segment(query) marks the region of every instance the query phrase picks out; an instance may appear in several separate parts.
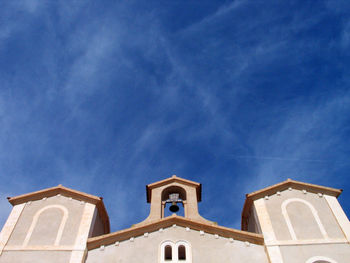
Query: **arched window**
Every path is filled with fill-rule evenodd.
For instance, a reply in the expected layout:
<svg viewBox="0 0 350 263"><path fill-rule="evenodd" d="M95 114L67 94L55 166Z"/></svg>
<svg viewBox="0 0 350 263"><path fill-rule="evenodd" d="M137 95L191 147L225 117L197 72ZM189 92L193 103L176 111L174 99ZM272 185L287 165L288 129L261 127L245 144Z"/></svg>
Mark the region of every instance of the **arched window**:
<svg viewBox="0 0 350 263"><path fill-rule="evenodd" d="M174 249L175 243L171 241L165 241L161 243L160 248L160 262L163 263L170 263L174 262L175 256L176 251Z"/></svg>
<svg viewBox="0 0 350 263"><path fill-rule="evenodd" d="M184 245L180 245L178 248L178 259L181 260L186 260L186 249Z"/></svg>
<svg viewBox="0 0 350 263"><path fill-rule="evenodd" d="M170 245L166 245L164 249L164 260L172 260L172 247Z"/></svg>
<svg viewBox="0 0 350 263"><path fill-rule="evenodd" d="M190 244L186 241L181 240L176 242L176 243L172 241L168 240L161 243L160 248L160 263L192 263L192 259L191 248Z"/></svg>

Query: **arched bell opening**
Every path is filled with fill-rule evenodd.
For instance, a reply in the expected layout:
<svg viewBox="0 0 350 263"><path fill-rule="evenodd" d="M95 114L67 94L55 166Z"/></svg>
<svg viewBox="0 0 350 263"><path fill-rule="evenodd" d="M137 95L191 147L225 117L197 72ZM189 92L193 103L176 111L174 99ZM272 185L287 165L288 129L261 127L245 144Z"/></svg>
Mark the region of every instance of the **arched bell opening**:
<svg viewBox="0 0 350 263"><path fill-rule="evenodd" d="M186 191L182 188L178 186L171 186L167 188L165 188L162 192L162 217L166 217L171 215L174 213L181 216L185 216L186 204Z"/></svg>

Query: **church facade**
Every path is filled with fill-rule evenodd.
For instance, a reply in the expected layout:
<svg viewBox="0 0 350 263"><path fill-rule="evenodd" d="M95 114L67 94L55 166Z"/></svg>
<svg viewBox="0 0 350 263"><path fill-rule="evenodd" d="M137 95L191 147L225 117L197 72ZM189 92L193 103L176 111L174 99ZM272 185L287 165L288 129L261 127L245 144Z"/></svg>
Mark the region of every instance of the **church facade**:
<svg viewBox="0 0 350 263"><path fill-rule="evenodd" d="M223 227L202 217L198 211L198 204L201 200L201 184L178 177L173 176L167 179L147 185L147 200L150 204L150 214L144 221L134 225L130 228L111 233L108 215L101 198L61 186L54 187L31 193L9 198L13 208L0 234L0 263L153 263L237 263L350 263L350 223L337 199L342 190L290 180L247 194L242 213L241 230ZM180 206L183 211L183 216L176 214ZM169 208L172 213L166 214Z"/></svg>

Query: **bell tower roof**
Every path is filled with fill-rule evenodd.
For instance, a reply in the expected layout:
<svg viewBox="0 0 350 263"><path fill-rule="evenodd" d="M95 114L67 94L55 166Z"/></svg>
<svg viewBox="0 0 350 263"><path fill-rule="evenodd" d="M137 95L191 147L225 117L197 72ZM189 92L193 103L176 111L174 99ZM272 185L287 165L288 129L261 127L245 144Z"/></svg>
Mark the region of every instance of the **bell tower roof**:
<svg viewBox="0 0 350 263"><path fill-rule="evenodd" d="M205 219L199 214L198 208L198 204L201 200L201 194L202 188L200 183L181 178L175 175L163 180L146 185L147 202L150 203L150 212L148 217L143 221L134 226L140 226L159 221L166 217L170 216L170 213L175 213L180 212L176 215L195 221L209 224L213 224L215 223Z"/></svg>
<svg viewBox="0 0 350 263"><path fill-rule="evenodd" d="M197 202L200 202L201 200L202 185L199 183L189 180L178 177L175 175L172 176L172 177L156 182L146 185L147 202L150 203L152 198L152 189L160 187L166 185L171 184L175 182L179 184L195 187L196 191Z"/></svg>

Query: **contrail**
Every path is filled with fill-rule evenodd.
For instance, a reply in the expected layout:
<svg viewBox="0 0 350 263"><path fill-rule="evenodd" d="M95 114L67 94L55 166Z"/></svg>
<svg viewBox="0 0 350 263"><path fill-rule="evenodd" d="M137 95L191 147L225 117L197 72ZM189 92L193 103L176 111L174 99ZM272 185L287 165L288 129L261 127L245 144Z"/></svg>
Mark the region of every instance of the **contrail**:
<svg viewBox="0 0 350 263"><path fill-rule="evenodd" d="M286 158L279 157L261 156L250 156L236 155L232 155L233 158L246 159L253 159L270 160L287 161L292 161L309 162L329 162L325 160L313 159L304 159Z"/></svg>

